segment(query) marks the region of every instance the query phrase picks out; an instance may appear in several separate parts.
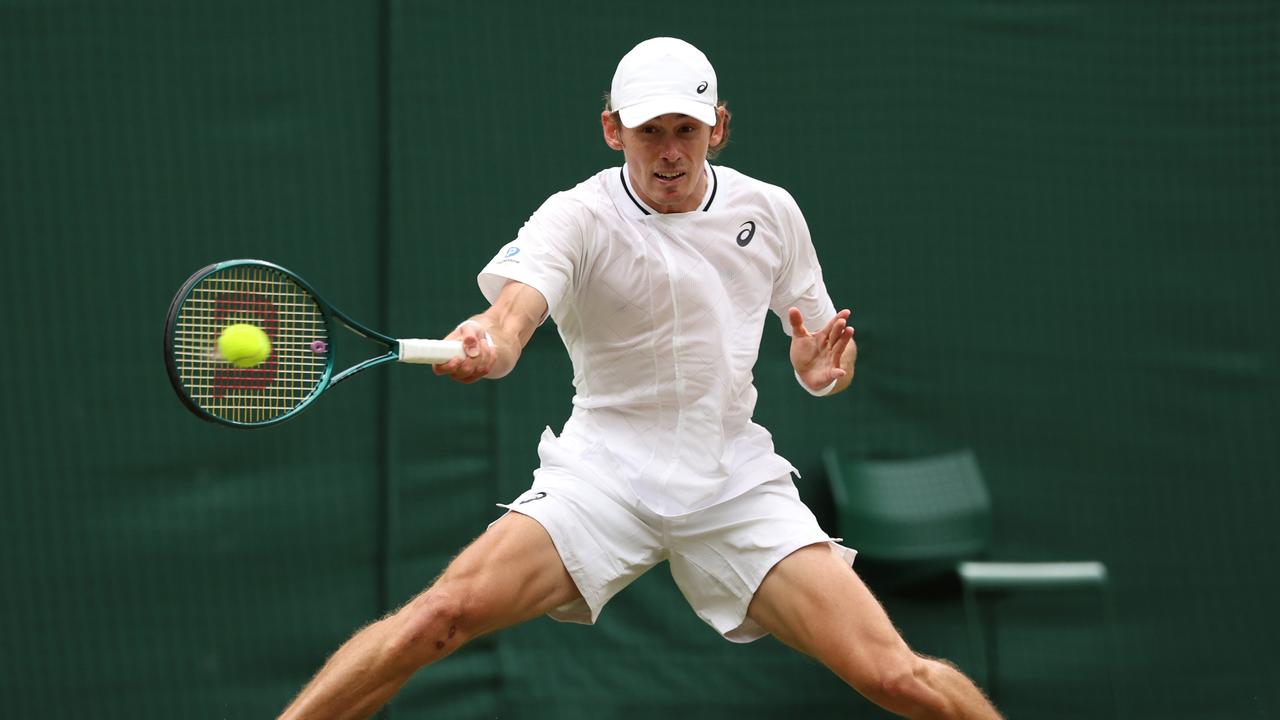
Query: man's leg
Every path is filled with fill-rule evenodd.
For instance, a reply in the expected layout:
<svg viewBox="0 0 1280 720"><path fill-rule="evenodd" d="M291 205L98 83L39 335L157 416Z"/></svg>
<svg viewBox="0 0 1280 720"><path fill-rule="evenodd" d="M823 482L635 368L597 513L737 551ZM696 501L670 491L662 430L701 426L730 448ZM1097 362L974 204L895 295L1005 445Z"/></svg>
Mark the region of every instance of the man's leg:
<svg viewBox="0 0 1280 720"><path fill-rule="evenodd" d="M754 596L747 615L784 643L817 659L870 700L894 713L911 718L999 718L999 714L973 683L950 664L915 654L897 632L884 610L853 570L825 544L803 547L780 562L769 572Z"/></svg>
<svg viewBox="0 0 1280 720"><path fill-rule="evenodd" d="M457 556L433 585L396 612L362 629L339 649L285 711L280 718L364 718L384 705L417 669L449 655L467 641L483 634L531 619L580 597L577 587L566 570L549 535L536 520L513 512L504 516Z"/></svg>

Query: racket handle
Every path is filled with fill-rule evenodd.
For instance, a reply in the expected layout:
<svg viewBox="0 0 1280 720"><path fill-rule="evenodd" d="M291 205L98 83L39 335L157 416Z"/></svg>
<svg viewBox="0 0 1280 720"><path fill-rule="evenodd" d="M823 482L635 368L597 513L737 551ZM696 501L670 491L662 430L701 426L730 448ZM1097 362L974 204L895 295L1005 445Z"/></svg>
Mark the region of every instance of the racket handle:
<svg viewBox="0 0 1280 720"><path fill-rule="evenodd" d="M409 339L399 339L399 362L422 364L439 364L462 355L462 342L449 340Z"/></svg>

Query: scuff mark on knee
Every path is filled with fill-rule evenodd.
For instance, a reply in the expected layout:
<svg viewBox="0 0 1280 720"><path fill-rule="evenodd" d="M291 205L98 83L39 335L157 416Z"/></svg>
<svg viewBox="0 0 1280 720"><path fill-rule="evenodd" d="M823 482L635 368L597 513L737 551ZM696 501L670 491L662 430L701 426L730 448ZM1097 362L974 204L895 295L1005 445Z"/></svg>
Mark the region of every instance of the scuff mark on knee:
<svg viewBox="0 0 1280 720"><path fill-rule="evenodd" d="M454 638L457 632L457 628L456 624L450 624L447 634L446 640L451 640ZM436 650L440 650L444 648L446 644L445 640L437 640L435 643Z"/></svg>

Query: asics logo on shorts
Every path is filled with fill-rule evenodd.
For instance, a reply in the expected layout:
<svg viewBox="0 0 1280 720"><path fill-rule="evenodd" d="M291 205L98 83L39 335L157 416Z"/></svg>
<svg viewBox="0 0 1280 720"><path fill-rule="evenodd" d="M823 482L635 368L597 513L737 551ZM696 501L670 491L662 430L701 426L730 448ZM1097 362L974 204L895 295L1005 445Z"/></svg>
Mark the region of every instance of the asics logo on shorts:
<svg viewBox="0 0 1280 720"><path fill-rule="evenodd" d="M517 504L524 504L547 497L547 493L539 491L533 495L525 499L519 501Z"/></svg>

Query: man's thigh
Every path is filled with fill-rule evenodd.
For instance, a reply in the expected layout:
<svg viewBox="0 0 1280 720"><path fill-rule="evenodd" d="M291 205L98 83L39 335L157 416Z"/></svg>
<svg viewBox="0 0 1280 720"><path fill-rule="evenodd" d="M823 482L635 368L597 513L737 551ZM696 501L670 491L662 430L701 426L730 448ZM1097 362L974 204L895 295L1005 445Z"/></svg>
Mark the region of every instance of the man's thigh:
<svg viewBox="0 0 1280 720"><path fill-rule="evenodd" d="M538 617L557 607L582 597L565 567L548 533L535 519L516 513L508 513L493 524L454 559L428 592L447 593L466 603L469 615L482 619L476 634L492 631Z"/></svg>
<svg viewBox="0 0 1280 720"><path fill-rule="evenodd" d="M761 584L748 609L748 615L784 643L819 660L856 687L879 665L909 657L910 651L878 601L849 565L825 543L801 548L776 564Z"/></svg>

